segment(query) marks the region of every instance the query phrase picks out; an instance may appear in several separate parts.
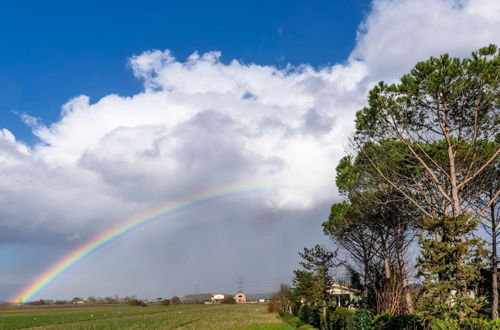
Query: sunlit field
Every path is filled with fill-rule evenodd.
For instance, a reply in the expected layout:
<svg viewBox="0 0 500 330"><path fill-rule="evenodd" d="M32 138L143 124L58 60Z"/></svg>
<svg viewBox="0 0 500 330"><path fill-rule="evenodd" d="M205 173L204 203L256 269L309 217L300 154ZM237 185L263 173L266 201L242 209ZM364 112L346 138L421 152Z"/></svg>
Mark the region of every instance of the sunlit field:
<svg viewBox="0 0 500 330"><path fill-rule="evenodd" d="M238 305L195 305L135 307L122 305L118 306L80 307L65 307L43 308L39 307L15 308L6 308L0 309L0 329L19 329L35 327L39 329L179 329L291 329L292 327L282 321L277 315L268 313L266 304L240 304Z"/></svg>

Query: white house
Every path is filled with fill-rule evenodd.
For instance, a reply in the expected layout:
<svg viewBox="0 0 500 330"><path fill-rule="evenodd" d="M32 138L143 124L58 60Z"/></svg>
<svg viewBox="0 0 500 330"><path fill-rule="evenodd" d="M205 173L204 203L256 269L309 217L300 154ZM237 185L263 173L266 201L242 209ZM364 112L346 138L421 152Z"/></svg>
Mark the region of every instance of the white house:
<svg viewBox="0 0 500 330"><path fill-rule="evenodd" d="M223 301L225 297L225 295L220 293L212 293L211 295L211 299L213 303L219 303Z"/></svg>
<svg viewBox="0 0 500 330"><path fill-rule="evenodd" d="M356 302L360 297L360 291L358 290L353 289L343 285L337 284L333 284L330 290L329 291L330 294L336 297L338 307L342 305L342 301L346 301L347 299L349 306L352 302Z"/></svg>

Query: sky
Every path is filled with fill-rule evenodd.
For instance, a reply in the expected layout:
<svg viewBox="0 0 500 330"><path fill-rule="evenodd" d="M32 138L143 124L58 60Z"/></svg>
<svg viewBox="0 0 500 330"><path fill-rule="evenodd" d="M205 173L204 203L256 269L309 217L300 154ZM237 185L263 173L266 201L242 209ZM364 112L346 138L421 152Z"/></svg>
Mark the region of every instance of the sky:
<svg viewBox="0 0 500 330"><path fill-rule="evenodd" d="M89 256L47 285L35 298L70 298L77 296L135 295L146 298L215 291L236 292L241 275L247 292L258 293L275 291L281 282L289 282L294 268L298 268L298 252L304 247L327 242L320 225L328 217L330 204L341 200L334 183L335 167L343 155L353 128L354 113L365 105L368 90L379 80L396 81L418 61L445 53L462 57L489 43L500 44L500 2L492 0L388 0L350 1L303 1L201 2L119 1L96 2L31 1L2 3L0 13L0 190L0 300L8 300L59 259L102 232L164 203L188 200L196 196L254 187L267 188L198 206L159 219L131 233Z"/></svg>

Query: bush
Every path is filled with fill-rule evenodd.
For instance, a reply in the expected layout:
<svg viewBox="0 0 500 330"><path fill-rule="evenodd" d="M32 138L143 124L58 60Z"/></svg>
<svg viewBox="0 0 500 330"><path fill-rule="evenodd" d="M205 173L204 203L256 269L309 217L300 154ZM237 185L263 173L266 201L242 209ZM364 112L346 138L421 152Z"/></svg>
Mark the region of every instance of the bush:
<svg viewBox="0 0 500 330"><path fill-rule="evenodd" d="M309 329L317 329L312 326L303 322L297 317L290 314L286 312L282 312L280 315L282 320L289 324L295 329L304 329L302 330Z"/></svg>
<svg viewBox="0 0 500 330"><path fill-rule="evenodd" d="M495 330L500 329L500 320L488 320L477 318L465 318L460 324L460 329L469 330Z"/></svg>
<svg viewBox="0 0 500 330"><path fill-rule="evenodd" d="M355 329L364 330L369 330L373 329L373 318L372 314L368 311L359 309L354 313L353 320L353 326Z"/></svg>
<svg viewBox="0 0 500 330"><path fill-rule="evenodd" d="M354 318L355 310L351 309L348 309L344 307L337 307L333 312L330 310L327 316L327 325L328 329L335 330L352 330L356 329L354 322Z"/></svg>
<svg viewBox="0 0 500 330"><path fill-rule="evenodd" d="M236 301L233 296L225 296L222 302L224 304L236 304Z"/></svg>
<svg viewBox="0 0 500 330"><path fill-rule="evenodd" d="M488 328L490 324L490 322L486 320L482 319L474 318L465 318L460 324L460 328L466 330L483 330Z"/></svg>
<svg viewBox="0 0 500 330"><path fill-rule="evenodd" d="M147 305L144 301L136 299L132 299L128 301L128 305L131 306L138 306L147 307Z"/></svg>
<svg viewBox="0 0 500 330"><path fill-rule="evenodd" d="M170 305L170 301L169 299L165 299L161 301L160 304L162 306L168 306Z"/></svg>
<svg viewBox="0 0 500 330"><path fill-rule="evenodd" d="M458 322L452 319L445 319L441 320L439 319L435 319L435 320L431 322L430 327L433 330L460 330L460 326L459 326Z"/></svg>
<svg viewBox="0 0 500 330"><path fill-rule="evenodd" d="M496 330L500 329L500 320L494 320L492 321L491 321L489 325L488 330Z"/></svg>
<svg viewBox="0 0 500 330"><path fill-rule="evenodd" d="M37 301L33 301L26 303L29 305L44 305L47 303L43 300L41 299Z"/></svg>
<svg viewBox="0 0 500 330"><path fill-rule="evenodd" d="M270 299L268 303L268 311L271 313L278 313L282 310L282 306L281 301L277 295L273 295Z"/></svg>
<svg viewBox="0 0 500 330"><path fill-rule="evenodd" d="M297 316L298 316L299 311L301 307L301 304L299 302L295 302L293 303L292 304L292 315Z"/></svg>
<svg viewBox="0 0 500 330"><path fill-rule="evenodd" d="M299 310L297 315L300 320L305 323L318 327L320 324L320 311L317 309L311 306L307 305L302 305Z"/></svg>
<svg viewBox="0 0 500 330"><path fill-rule="evenodd" d="M177 296L175 296L171 298L170 303L173 305L177 305L181 304L181 301L179 297Z"/></svg>
<svg viewBox="0 0 500 330"><path fill-rule="evenodd" d="M377 330L389 330L396 329L415 330L424 329L420 319L416 314L403 314L391 316L389 313L383 313L375 316L373 320L373 328Z"/></svg>
<svg viewBox="0 0 500 330"><path fill-rule="evenodd" d="M308 305L302 305L299 309L297 315L297 316L302 322L307 323L310 317L311 311L311 307Z"/></svg>

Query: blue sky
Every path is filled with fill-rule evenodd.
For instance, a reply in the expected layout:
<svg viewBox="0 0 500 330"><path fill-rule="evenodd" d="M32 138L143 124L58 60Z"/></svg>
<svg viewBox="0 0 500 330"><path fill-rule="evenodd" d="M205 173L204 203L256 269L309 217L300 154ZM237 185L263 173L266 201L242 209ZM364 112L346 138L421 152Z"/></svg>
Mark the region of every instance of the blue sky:
<svg viewBox="0 0 500 330"><path fill-rule="evenodd" d="M133 77L127 63L128 57L150 49L170 49L177 58L183 59L195 51L219 50L223 53L222 61L237 59L244 62L282 67L288 63L297 65L307 63L320 67L345 60L354 47L357 27L369 10L369 0L327 1L132 1L12 1L2 3L0 13L0 123L11 130L17 138L31 143L35 141L28 128L15 113L25 112L48 123L58 120L61 105L79 94L89 95L93 102L110 93L130 95L142 89L141 83Z"/></svg>

